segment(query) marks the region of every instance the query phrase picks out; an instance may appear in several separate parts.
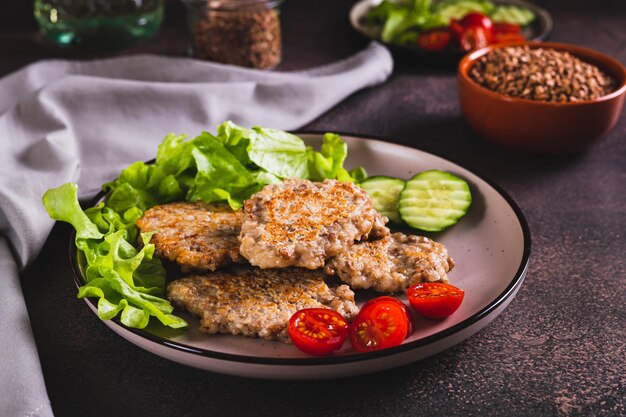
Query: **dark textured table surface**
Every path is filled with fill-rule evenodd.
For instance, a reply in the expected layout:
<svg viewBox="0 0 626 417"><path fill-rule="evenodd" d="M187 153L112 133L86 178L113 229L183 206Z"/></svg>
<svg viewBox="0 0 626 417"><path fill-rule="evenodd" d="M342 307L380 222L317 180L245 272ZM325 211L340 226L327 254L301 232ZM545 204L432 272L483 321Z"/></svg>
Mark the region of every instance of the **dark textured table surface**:
<svg viewBox="0 0 626 417"><path fill-rule="evenodd" d="M355 94L304 128L343 131L380 136L458 161L502 186L518 203L528 220L533 240L532 254L527 277L516 298L494 322L471 338L432 358L394 370L347 379L311 382L283 382L242 379L196 370L149 354L111 332L77 297L67 259L68 227L57 224L36 263L23 274L22 283L52 407L57 416L138 415L165 416L208 415L232 416L249 415L303 416L598 415L626 415L626 120L624 116L606 139L581 155L556 158L540 158L510 153L482 141L470 132L459 111L454 71L398 61L392 76L386 84ZM283 6L284 61L279 70L300 69L341 59L363 48L366 42L352 31L346 17L352 2L335 0L290 0ZM623 1L551 2L542 3L553 15L556 27L550 39L593 47L626 61L626 5ZM37 60L52 57L81 58L63 53L41 43L27 2L12 2L26 4L3 12L0 28L0 75ZM163 28L157 38L122 53L146 52L184 55L187 40L181 7L170 4Z"/></svg>

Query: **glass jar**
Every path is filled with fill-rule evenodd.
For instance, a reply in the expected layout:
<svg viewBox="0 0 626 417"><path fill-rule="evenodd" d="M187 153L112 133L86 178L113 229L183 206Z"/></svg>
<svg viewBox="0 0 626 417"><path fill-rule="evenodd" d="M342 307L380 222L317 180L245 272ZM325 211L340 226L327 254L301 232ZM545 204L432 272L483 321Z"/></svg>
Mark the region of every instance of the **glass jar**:
<svg viewBox="0 0 626 417"><path fill-rule="evenodd" d="M187 7L188 23L191 40L191 52L194 57L222 63L260 69L272 69L280 63L282 54L282 46L279 7L279 1L273 0L183 0Z"/></svg>
<svg viewBox="0 0 626 417"><path fill-rule="evenodd" d="M115 49L128 46L136 42L153 36L159 29L163 16L164 0L34 0L34 15L44 35L54 43L60 46L94 49Z"/></svg>

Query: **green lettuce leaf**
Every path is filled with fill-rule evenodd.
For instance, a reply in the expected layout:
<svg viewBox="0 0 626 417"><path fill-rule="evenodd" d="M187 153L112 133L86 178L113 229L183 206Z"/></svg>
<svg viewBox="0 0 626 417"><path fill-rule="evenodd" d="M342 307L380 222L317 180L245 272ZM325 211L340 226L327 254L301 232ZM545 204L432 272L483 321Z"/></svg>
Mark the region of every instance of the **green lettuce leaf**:
<svg viewBox="0 0 626 417"><path fill-rule="evenodd" d="M364 167L358 167L349 171L350 176L352 177L355 183L359 183L365 180L368 176L368 175Z"/></svg>
<svg viewBox="0 0 626 417"><path fill-rule="evenodd" d="M183 135L168 134L159 147L154 165L141 162L134 163L124 170L117 179L104 185L103 189L111 192L106 206L119 214L135 208L143 211L155 205L178 200L216 202L225 201L234 209L240 209L246 199L266 185L279 182L285 178L291 177L321 180L328 178L354 182L355 180L343 166L347 153L347 147L338 135L326 134L320 153L305 145L301 138L288 132L256 126L248 129L227 121L217 127L217 136L205 132L190 140Z"/></svg>
<svg viewBox="0 0 626 417"><path fill-rule="evenodd" d="M78 201L77 194L78 186L73 183L66 183L57 188L46 191L42 197L43 204L51 218L57 220L64 221L71 224L76 229L76 239L101 239L104 235L99 231L97 226L93 224L87 215L83 211Z"/></svg>
<svg viewBox="0 0 626 417"><path fill-rule="evenodd" d="M165 271L160 262L154 258L154 245L150 244L151 235L146 233L140 234L142 244L139 250L136 243L138 232L134 222L144 213L137 208L131 208L120 214L102 204L83 211L77 199L77 184L67 183L57 188L48 190L43 197L44 206L52 218L70 223L76 230L75 244L83 253L86 260L86 284L79 289L78 297L98 297L98 315L104 319L110 319L120 314L120 320L129 327L144 328L152 315L165 325L174 328L187 327L186 321L171 314L174 307L163 297L165 293Z"/></svg>
<svg viewBox="0 0 626 417"><path fill-rule="evenodd" d="M259 189L255 178L243 164L219 141L209 133L205 132L193 140L196 146L190 149L196 170L193 184L187 194L187 200L192 201L201 200L210 202L224 200L228 201L233 209L239 209L242 205L243 197L248 197Z"/></svg>
<svg viewBox="0 0 626 417"><path fill-rule="evenodd" d="M348 171L343 166L345 160L347 156L347 144L336 134L328 133L323 136L323 142L321 148L321 152L316 152L309 148L309 164L310 178L316 181L320 181L326 178L337 179L341 181L354 182Z"/></svg>
<svg viewBox="0 0 626 417"><path fill-rule="evenodd" d="M435 21L431 12L431 0L415 0L397 1L385 0L368 11L365 18L368 23L382 26L381 33L381 39L385 42L389 43L402 44L414 43L420 31L432 27L439 25L439 20Z"/></svg>
<svg viewBox="0 0 626 417"><path fill-rule="evenodd" d="M299 178L308 178L306 147L304 143L299 137L284 131L256 126L251 129L247 129L239 126L228 120L217 128L218 133L217 137L232 154L236 156L243 165L252 163L263 170L280 178L294 177Z"/></svg>

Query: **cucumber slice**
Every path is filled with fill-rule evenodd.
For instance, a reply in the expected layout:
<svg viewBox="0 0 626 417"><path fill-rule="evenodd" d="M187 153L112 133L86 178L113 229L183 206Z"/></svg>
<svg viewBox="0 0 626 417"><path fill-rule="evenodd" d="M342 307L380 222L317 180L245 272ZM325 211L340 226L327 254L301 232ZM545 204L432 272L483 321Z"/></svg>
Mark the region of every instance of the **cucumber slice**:
<svg viewBox="0 0 626 417"><path fill-rule="evenodd" d="M383 176L374 176L368 178L359 184L372 198L374 208L380 213L388 218L392 223L402 223L397 207L399 199L400 192L404 189L406 182L401 179Z"/></svg>
<svg viewBox="0 0 626 417"><path fill-rule="evenodd" d="M535 18L534 12L526 8L513 5L502 5L500 6L496 6L491 16L491 20L495 22L502 23L516 24L520 26L525 26L531 23Z"/></svg>
<svg viewBox="0 0 626 417"><path fill-rule="evenodd" d="M437 170L430 170L419 173L406 182L406 186L399 195L398 209L401 219L411 227L425 231L435 232L443 230L453 225L466 214L471 204L472 198L468 184L462 179L450 173Z"/></svg>

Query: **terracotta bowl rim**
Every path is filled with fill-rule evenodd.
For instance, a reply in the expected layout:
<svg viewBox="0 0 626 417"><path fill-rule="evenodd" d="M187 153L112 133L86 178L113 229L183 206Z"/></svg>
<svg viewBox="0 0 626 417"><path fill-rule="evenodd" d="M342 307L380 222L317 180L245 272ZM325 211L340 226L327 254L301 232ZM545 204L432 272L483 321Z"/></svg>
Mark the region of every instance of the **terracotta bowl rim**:
<svg viewBox="0 0 626 417"><path fill-rule="evenodd" d="M476 92L502 101L546 107L567 107L588 105L612 100L626 93L626 68L621 62L609 55L594 49L573 44L554 42L545 42L526 41L522 42L513 42L496 44L485 47L469 53L463 57L458 66L458 77ZM594 55L602 64L592 64L599 67L603 71L608 73L611 77L616 78L612 71L606 71L607 62L611 63L622 70L621 79L621 84L610 93L592 100L584 100L573 102L559 103L525 99L507 96L503 94L495 92L487 88L482 86L468 76L468 72L475 62L484 55L493 50L510 46L526 45L532 48L550 48L569 52L586 62L586 55Z"/></svg>

